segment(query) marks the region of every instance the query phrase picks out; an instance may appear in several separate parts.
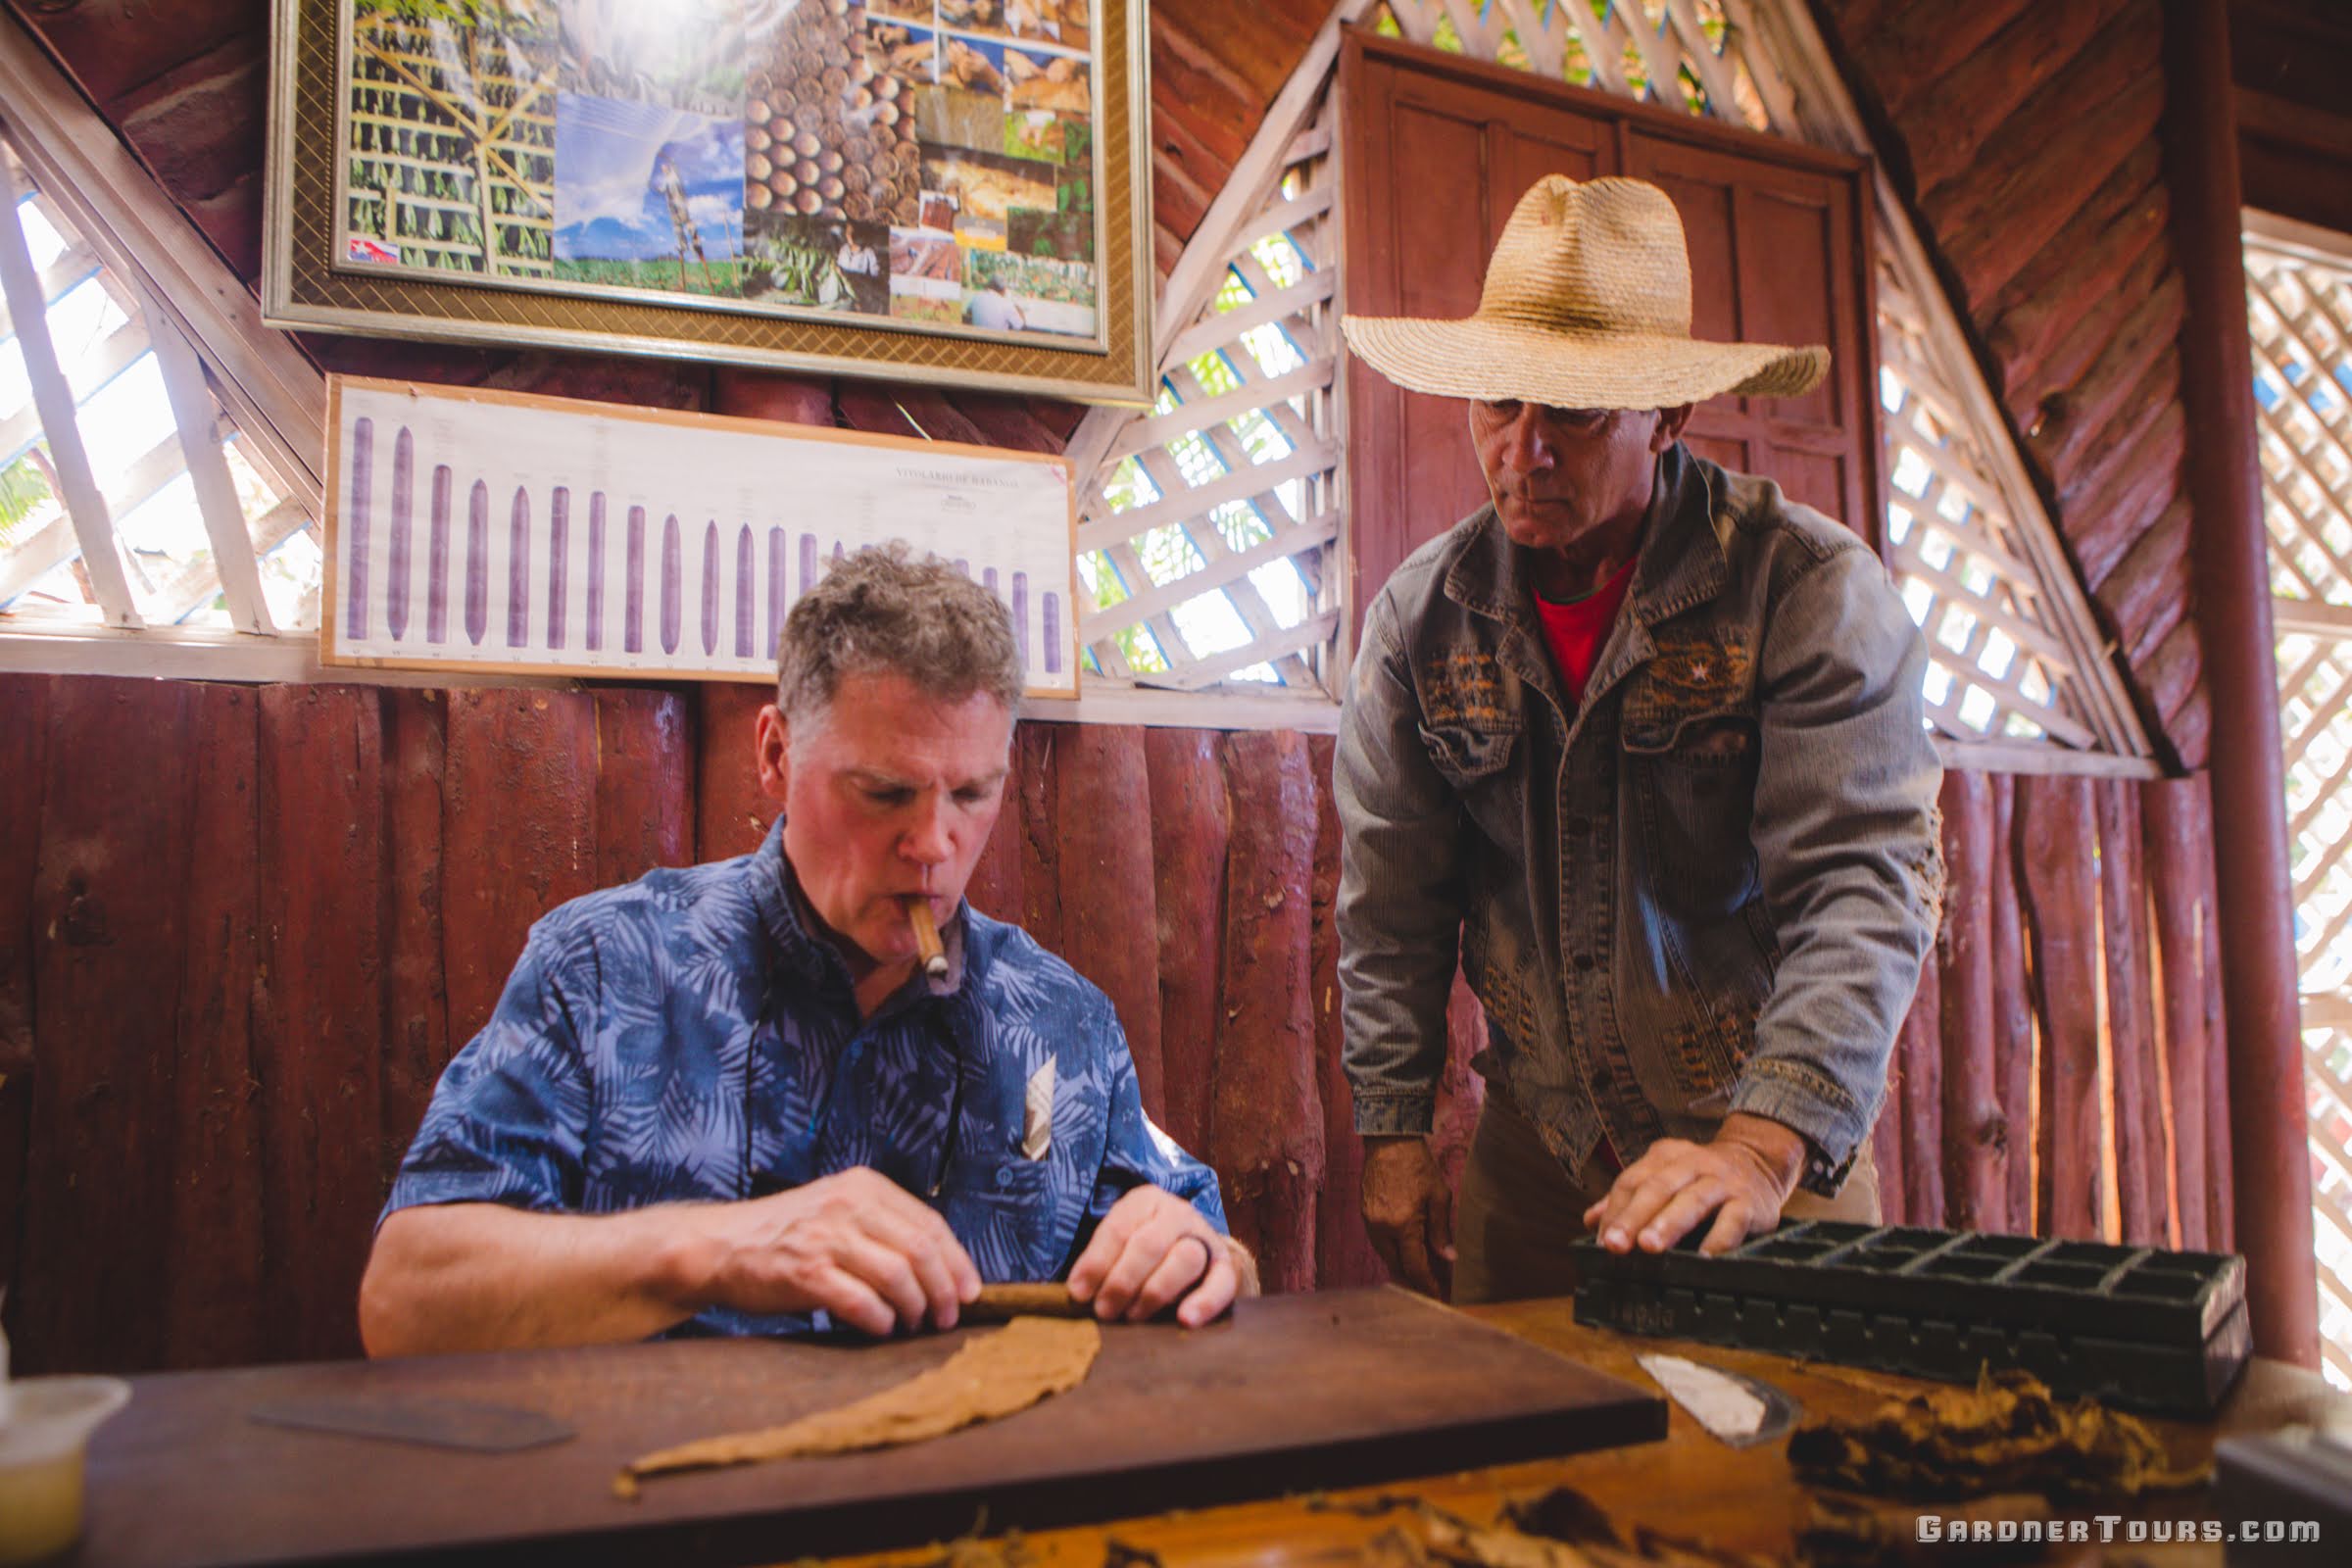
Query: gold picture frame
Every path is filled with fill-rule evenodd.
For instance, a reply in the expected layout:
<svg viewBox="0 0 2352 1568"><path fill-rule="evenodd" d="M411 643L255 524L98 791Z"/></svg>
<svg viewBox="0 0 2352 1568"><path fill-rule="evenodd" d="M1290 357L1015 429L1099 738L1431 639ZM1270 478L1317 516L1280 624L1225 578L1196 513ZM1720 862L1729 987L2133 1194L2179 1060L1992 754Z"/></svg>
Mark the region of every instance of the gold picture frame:
<svg viewBox="0 0 2352 1568"><path fill-rule="evenodd" d="M1145 407L1152 397L1147 0L686 0L709 24L617 0L274 0L262 314L271 326L443 341L628 353Z"/></svg>

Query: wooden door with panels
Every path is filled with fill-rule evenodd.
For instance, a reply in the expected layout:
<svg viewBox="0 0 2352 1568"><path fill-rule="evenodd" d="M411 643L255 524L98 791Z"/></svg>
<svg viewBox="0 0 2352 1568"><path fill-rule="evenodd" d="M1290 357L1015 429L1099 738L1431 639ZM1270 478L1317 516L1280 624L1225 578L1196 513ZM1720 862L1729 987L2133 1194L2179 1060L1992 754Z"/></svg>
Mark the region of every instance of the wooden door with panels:
<svg viewBox="0 0 2352 1568"><path fill-rule="evenodd" d="M1520 195L1542 175L1637 175L1664 188L1682 213L1691 258L1694 337L1831 346L1832 372L1812 394L1796 399L1718 398L1697 408L1684 439L1695 454L1766 477L1879 545L1885 507L1877 403L1867 163L1356 30L1346 38L1341 57L1347 311L1361 316L1462 317L1476 310L1488 257ZM1404 392L1353 358L1349 363L1348 450L1353 622L1403 558L1487 501L1461 401Z"/></svg>

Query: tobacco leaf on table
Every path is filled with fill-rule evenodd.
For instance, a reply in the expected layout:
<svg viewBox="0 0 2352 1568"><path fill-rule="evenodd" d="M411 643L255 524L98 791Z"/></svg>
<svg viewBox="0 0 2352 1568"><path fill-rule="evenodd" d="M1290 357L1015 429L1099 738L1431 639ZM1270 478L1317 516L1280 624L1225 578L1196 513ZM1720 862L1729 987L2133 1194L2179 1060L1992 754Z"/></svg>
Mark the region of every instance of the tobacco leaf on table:
<svg viewBox="0 0 2352 1568"><path fill-rule="evenodd" d="M1392 1527L1366 1543L1361 1551L1361 1562L1368 1568L1430 1568L1434 1561L1421 1540L1400 1528Z"/></svg>
<svg viewBox="0 0 2352 1568"><path fill-rule="evenodd" d="M1381 1494L1359 1502L1309 1497L1308 1508L1372 1517L1387 1511L1406 1512L1419 1527L1419 1535L1400 1527L1386 1531L1362 1547L1362 1561L1377 1568L1770 1568L1769 1559L1726 1551L1639 1526L1629 1546L1601 1508L1573 1488L1557 1487L1530 1497L1506 1500L1496 1523L1485 1527L1425 1500L1400 1494Z"/></svg>
<svg viewBox="0 0 2352 1568"><path fill-rule="evenodd" d="M2031 1374L2013 1370L1983 1375L1975 1389L1939 1389L1886 1402L1866 1418L1811 1421L1792 1434L1787 1453L1798 1479L1809 1485L1884 1497L1930 1500L2028 1492L2074 1497L2126 1496L2196 1486L2207 1472L2174 1468L2163 1443L2143 1421L2086 1398L2063 1403Z"/></svg>
<svg viewBox="0 0 2352 1568"><path fill-rule="evenodd" d="M1585 1494L1568 1486L1556 1486L1532 1497L1505 1500L1502 1511L1502 1521L1520 1532L1573 1544L1622 1545L1621 1538L1605 1513Z"/></svg>
<svg viewBox="0 0 2352 1568"><path fill-rule="evenodd" d="M686 1471L800 1456L852 1452L917 1443L1015 1413L1082 1383L1101 1348L1100 1328L1094 1321L1016 1317L1006 1327L966 1339L945 1362L865 1398L779 1426L678 1445L632 1460L615 1478L613 1494L624 1500L636 1499L642 1479Z"/></svg>
<svg viewBox="0 0 2352 1568"><path fill-rule="evenodd" d="M1608 1521L1594 1509L1592 1520L1606 1536L1591 1536L1574 1543L1526 1532L1505 1522L1482 1529L1432 1508L1423 1518L1433 1560L1459 1568L1769 1568L1769 1559L1718 1549L1702 1542L1676 1537L1644 1527L1636 1527L1631 1546L1622 1544Z"/></svg>

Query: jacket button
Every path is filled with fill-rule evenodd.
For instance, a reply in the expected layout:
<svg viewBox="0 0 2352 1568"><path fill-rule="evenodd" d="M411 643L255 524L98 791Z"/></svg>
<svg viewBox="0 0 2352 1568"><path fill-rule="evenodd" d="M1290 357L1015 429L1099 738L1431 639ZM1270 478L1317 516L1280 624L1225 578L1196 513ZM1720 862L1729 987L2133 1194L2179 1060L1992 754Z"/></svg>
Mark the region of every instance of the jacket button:
<svg viewBox="0 0 2352 1568"><path fill-rule="evenodd" d="M1589 953L1580 953L1574 956L1574 966L1581 971L1590 971L1595 967L1596 961L1593 956Z"/></svg>

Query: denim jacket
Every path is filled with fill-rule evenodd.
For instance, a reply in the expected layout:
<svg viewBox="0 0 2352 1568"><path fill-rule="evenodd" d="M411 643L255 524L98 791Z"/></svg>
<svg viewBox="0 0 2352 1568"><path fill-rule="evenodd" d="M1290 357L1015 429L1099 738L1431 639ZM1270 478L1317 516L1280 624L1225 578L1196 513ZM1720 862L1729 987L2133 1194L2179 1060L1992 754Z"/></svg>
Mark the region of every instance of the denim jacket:
<svg viewBox="0 0 2352 1568"><path fill-rule="evenodd" d="M1457 962L1486 1010L1491 1050L1478 1060L1574 1170L1602 1137L1628 1161L1661 1136L1704 1141L1731 1110L1769 1116L1808 1140L1807 1188L1834 1193L1877 1117L1895 1035L1913 995L1940 905L1939 764L1924 724L1925 645L1876 556L1851 532L1760 480L1695 458L1679 444L1664 455L1630 592L1578 705L1567 697L1533 606L1530 552L1512 545L1490 506L1412 554L1370 606L1347 699L1334 780L1344 845L1339 908L1346 1061L1359 1134L1426 1133L1445 1053L1446 1001Z"/></svg>

